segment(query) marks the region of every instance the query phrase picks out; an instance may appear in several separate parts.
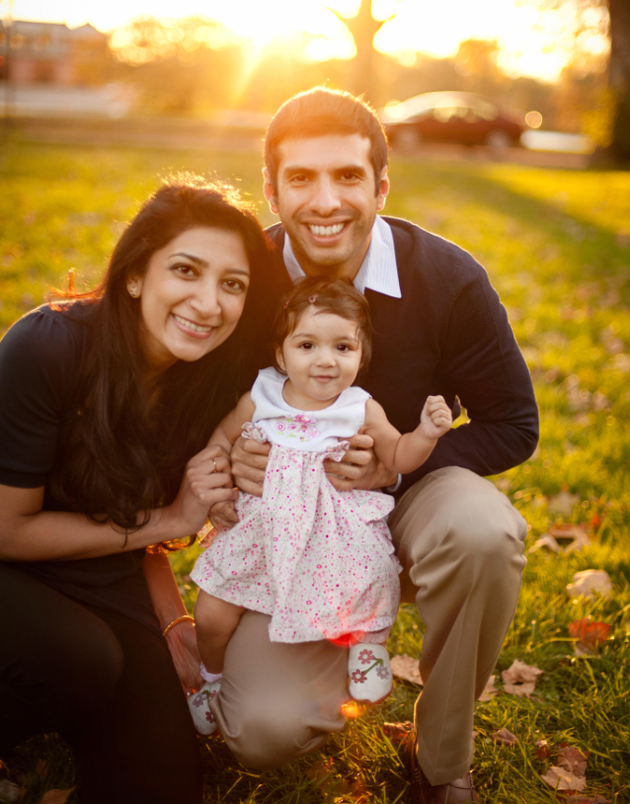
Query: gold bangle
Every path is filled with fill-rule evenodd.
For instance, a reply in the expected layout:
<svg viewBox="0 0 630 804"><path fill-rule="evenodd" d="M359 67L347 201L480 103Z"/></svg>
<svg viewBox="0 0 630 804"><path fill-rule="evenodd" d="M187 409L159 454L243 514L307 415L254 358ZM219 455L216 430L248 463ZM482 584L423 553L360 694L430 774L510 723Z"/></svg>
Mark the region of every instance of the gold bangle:
<svg viewBox="0 0 630 804"><path fill-rule="evenodd" d="M162 632L162 635L165 637L169 632L173 628L178 624L184 621L190 621L194 623L194 619L190 614L186 614L180 616L176 618L166 626Z"/></svg>

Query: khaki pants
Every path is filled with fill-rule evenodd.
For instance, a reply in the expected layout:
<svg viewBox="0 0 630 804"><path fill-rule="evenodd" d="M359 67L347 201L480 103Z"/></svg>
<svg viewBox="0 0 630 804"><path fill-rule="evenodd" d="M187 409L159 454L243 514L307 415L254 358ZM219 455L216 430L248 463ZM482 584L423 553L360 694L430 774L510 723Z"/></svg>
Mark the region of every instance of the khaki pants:
<svg viewBox="0 0 630 804"><path fill-rule="evenodd" d="M471 763L474 701L481 693L496 662L515 609L525 560L522 549L527 527L522 517L491 483L465 469L450 466L431 473L407 491L390 516L389 524L404 571L401 577L402 601L415 601L426 628L420 660L424 689L414 708L420 765L432 784L443 784L461 776ZM246 611L226 651L223 686L212 707L220 729L232 752L243 764L261 769L277 767L324 744L329 733L340 731L345 723L339 707L347 700L347 650L325 642L294 644L271 643L267 631L269 616Z"/></svg>

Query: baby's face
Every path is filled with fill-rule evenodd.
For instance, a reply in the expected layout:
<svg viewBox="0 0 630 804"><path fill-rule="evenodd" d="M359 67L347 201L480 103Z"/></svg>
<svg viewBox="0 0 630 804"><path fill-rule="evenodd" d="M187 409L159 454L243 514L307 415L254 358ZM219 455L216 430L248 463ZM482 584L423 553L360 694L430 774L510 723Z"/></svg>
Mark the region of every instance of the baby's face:
<svg viewBox="0 0 630 804"><path fill-rule="evenodd" d="M312 306L302 314L293 332L288 335L277 355L278 365L289 375L284 387L284 398L289 405L301 410L318 410L333 404L341 392L353 384L361 365L362 348L356 323L335 314L319 311L317 307Z"/></svg>

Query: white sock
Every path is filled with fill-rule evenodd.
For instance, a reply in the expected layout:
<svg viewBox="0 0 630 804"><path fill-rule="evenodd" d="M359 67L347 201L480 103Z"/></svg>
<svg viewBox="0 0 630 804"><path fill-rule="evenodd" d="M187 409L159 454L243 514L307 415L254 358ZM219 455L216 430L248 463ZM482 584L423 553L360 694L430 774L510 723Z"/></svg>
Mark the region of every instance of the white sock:
<svg viewBox="0 0 630 804"><path fill-rule="evenodd" d="M222 679L222 673L214 674L208 671L202 661L200 668L200 673L203 679L211 683L223 680Z"/></svg>

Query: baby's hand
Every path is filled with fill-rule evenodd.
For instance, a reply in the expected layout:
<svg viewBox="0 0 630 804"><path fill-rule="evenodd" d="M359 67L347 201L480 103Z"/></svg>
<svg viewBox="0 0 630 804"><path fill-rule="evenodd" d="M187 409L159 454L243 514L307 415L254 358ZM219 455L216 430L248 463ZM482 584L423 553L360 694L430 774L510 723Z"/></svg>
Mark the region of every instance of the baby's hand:
<svg viewBox="0 0 630 804"><path fill-rule="evenodd" d="M451 412L442 396L428 396L421 414L421 427L428 438L436 439L448 432L452 425L452 416Z"/></svg>
<svg viewBox="0 0 630 804"><path fill-rule="evenodd" d="M209 517L215 528L219 530L231 527L239 521L233 501L223 501L217 503L212 506L209 512Z"/></svg>

